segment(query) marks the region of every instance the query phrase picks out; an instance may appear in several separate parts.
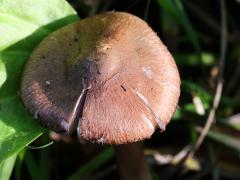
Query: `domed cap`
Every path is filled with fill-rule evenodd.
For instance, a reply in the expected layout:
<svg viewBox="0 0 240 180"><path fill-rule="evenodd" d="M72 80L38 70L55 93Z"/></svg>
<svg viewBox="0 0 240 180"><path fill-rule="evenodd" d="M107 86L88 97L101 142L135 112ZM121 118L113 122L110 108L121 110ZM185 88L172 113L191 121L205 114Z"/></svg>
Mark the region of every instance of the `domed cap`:
<svg viewBox="0 0 240 180"><path fill-rule="evenodd" d="M56 31L43 40L34 51L26 65L22 79L21 90L21 94L23 101L26 106L44 125L57 132L64 133L70 133L77 128L79 136L87 140L100 143L117 144L121 144L128 143L150 138L157 126L163 131L175 111L180 93L180 80L178 71L175 63L171 55L158 37L144 21L135 16L126 13L114 12L109 12L94 16L66 26Z"/></svg>

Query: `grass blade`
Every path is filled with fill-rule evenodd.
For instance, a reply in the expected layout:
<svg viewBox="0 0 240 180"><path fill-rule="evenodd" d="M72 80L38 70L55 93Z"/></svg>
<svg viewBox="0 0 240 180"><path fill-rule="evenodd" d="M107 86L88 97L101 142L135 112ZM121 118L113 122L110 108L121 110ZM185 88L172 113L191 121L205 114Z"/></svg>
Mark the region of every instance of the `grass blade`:
<svg viewBox="0 0 240 180"><path fill-rule="evenodd" d="M93 171L97 169L101 166L106 162L112 158L114 154L114 151L112 147L109 147L98 155L93 159L88 162L84 165L71 176L68 180L76 180L83 179L83 178L88 176L88 175L93 173Z"/></svg>

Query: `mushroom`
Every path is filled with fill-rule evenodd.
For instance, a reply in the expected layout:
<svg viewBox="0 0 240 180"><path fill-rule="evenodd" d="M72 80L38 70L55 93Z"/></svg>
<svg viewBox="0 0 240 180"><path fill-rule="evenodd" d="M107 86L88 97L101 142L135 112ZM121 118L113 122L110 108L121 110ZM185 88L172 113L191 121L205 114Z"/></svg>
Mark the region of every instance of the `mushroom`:
<svg viewBox="0 0 240 180"><path fill-rule="evenodd" d="M89 141L104 144L124 144L133 143L150 137L158 126L162 132L175 111L180 93L180 77L174 60L167 49L156 34L145 22L136 16L120 12L109 12L84 19L66 26L54 32L42 41L34 51L25 66L22 78L21 87L21 95L23 102L33 115L45 126L58 133L70 134L77 129L79 137Z"/></svg>

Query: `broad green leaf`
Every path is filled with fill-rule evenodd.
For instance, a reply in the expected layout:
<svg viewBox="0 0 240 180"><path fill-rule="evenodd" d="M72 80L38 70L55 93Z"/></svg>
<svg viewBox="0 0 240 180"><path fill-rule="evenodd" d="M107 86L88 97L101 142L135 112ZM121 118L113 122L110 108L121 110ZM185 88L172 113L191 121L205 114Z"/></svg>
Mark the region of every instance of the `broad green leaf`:
<svg viewBox="0 0 240 180"><path fill-rule="evenodd" d="M22 70L24 65L32 51L42 39L55 30L63 26L79 19L72 7L65 0L11 0L0 0L0 49L1 53L0 60L0 85L2 84L0 91L0 163L12 155L17 153L39 136L44 132L44 129L40 127L38 123L31 117L25 108L24 108L18 93Z"/></svg>
<svg viewBox="0 0 240 180"><path fill-rule="evenodd" d="M19 84L22 72L23 67L28 58L33 50L42 39L55 30L61 27L74 21L78 20L78 16L71 16L71 15L56 21L52 22L47 25L39 27L35 32L31 33L28 37L24 38L13 45L5 49L1 52L1 58L3 63L4 63L7 76L6 82L2 85L0 92L0 99L3 97L7 97L17 93L19 88Z"/></svg>
<svg viewBox="0 0 240 180"><path fill-rule="evenodd" d="M43 128L39 127L38 123L31 118L33 117L29 116L29 115L27 111L23 106L20 100L20 97L16 96L9 97L1 100L0 123L0 162L1 162L8 157L18 152L32 141L38 137L44 130Z"/></svg>
<svg viewBox="0 0 240 180"><path fill-rule="evenodd" d="M10 179L11 174L16 160L17 154L15 154L9 157L0 164L0 179L2 180L6 180Z"/></svg>
<svg viewBox="0 0 240 180"><path fill-rule="evenodd" d="M0 43L0 50L5 48L28 36L40 27L48 24L54 21L76 13L65 0L30 0L32 1L26 0L0 0L0 24L1 22L0 31L1 36Z"/></svg>

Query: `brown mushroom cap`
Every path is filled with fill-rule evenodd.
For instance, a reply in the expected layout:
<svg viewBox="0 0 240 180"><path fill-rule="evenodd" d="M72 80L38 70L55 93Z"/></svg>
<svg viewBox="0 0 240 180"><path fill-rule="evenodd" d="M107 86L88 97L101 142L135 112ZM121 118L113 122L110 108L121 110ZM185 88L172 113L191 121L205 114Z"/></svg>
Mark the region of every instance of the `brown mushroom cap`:
<svg viewBox="0 0 240 180"><path fill-rule="evenodd" d="M32 54L29 61L27 63L23 74L21 86L21 95L25 105L44 125L57 132L64 133L70 133L78 127L78 135L84 139L100 143L121 144L133 142L150 137L158 125L163 131L175 111L180 93L180 77L175 63L171 55L158 37L144 21L135 16L126 13L114 12L107 12L93 17L87 18L66 26L56 31L42 41Z"/></svg>

